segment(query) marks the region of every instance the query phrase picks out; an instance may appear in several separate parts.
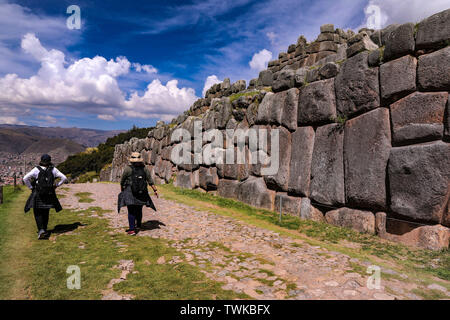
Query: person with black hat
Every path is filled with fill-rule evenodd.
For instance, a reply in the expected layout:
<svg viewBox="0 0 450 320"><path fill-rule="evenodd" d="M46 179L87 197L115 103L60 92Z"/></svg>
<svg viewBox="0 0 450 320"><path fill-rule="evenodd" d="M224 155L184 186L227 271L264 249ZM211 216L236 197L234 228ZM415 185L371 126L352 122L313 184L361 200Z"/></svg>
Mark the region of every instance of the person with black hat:
<svg viewBox="0 0 450 320"><path fill-rule="evenodd" d="M32 192L26 203L24 210L27 212L32 208L33 208L35 218L38 231L38 239L44 239L47 234L47 227L49 219L49 213L51 208L54 208L58 212L62 210L61 205L56 195L55 189L67 181L67 177L63 174L52 164L50 155L44 153L39 164L23 177L23 182ZM60 180L55 186L55 181L58 177Z"/></svg>
<svg viewBox="0 0 450 320"><path fill-rule="evenodd" d="M142 222L142 216L143 206L150 207L156 211L156 209L148 193L148 186L149 184L158 198L158 194L149 170L145 166L144 161L140 153L134 151L129 159L130 165L125 168L120 183L122 192L118 195L118 212L120 213L121 207L127 206L128 212L129 228L127 231L128 235L136 235L137 231L141 228Z"/></svg>

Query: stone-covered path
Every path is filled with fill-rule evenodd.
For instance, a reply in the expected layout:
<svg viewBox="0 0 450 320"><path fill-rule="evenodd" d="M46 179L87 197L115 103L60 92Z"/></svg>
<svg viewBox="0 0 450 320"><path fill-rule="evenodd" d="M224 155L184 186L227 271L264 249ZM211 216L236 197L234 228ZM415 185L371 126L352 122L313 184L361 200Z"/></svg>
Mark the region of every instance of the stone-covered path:
<svg viewBox="0 0 450 320"><path fill-rule="evenodd" d="M211 213L198 211L185 205L161 199L154 199L158 212L145 208L143 221L149 230L139 232L138 237L150 237L172 240L172 244L181 254L167 262L162 256L157 263L178 263L183 261L198 267L211 279L225 283L222 289L245 293L250 297L258 299L421 299L410 291L417 288L417 284L408 281L407 276L388 269L381 269L386 273L395 274L396 278L382 279L380 289L368 289L367 284L368 274L354 272L356 265L362 266L364 271L371 264L368 262L360 261L338 252L333 252L318 246L312 246L303 241L284 236L272 231L249 225L234 219ZM98 183L68 185L68 189L59 191L66 195L61 201L65 208L86 209L93 206L112 211L104 214L102 218L107 218L115 233L123 233L127 226L126 208L122 208L121 214L117 214L116 204L119 185ZM91 203L79 203L75 192L90 192L95 201Z"/></svg>

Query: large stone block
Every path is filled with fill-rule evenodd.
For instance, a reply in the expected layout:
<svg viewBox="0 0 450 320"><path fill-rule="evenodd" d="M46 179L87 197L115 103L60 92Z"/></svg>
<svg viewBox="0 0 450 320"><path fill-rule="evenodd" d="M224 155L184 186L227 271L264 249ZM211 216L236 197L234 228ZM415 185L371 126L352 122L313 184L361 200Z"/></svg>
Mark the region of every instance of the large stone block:
<svg viewBox="0 0 450 320"><path fill-rule="evenodd" d="M292 131L296 130L297 126L297 113L299 94L299 90L295 88L291 88L293 89L288 90L285 95L285 99L283 105L281 120L282 125L286 127Z"/></svg>
<svg viewBox="0 0 450 320"><path fill-rule="evenodd" d="M389 179L391 198L391 210L396 213L409 218L435 223L440 223L443 218L444 212L449 199L450 163L450 144L442 142L436 142L434 143L401 147L392 149L389 161Z"/></svg>
<svg viewBox="0 0 450 320"><path fill-rule="evenodd" d="M424 93L416 92L398 101L390 106L393 129L393 140L396 145L417 141L442 139L443 133L443 123L445 108L449 96L447 92L431 93Z"/></svg>
<svg viewBox="0 0 450 320"><path fill-rule="evenodd" d="M344 130L342 130L338 124L331 124L325 126L319 127L316 131L311 168L311 187L310 197L318 203L330 205L340 205L345 203L344 167L343 156Z"/></svg>
<svg viewBox="0 0 450 320"><path fill-rule="evenodd" d="M239 182L235 180L231 180L221 179L218 184L217 191L218 195L225 198L229 198L236 199L238 198L238 194Z"/></svg>
<svg viewBox="0 0 450 320"><path fill-rule="evenodd" d="M417 59L409 55L398 59L385 63L380 66L380 78L381 96L384 102L389 103L415 91L416 89Z"/></svg>
<svg viewBox="0 0 450 320"><path fill-rule="evenodd" d="M371 40L369 36L366 32L361 32L363 33L359 33L349 40L349 42L350 46L348 48L346 52L348 57L352 57L357 54L364 51L370 51L378 49L378 46Z"/></svg>
<svg viewBox="0 0 450 320"><path fill-rule="evenodd" d="M432 91L450 91L450 45L445 48L429 54L420 56L418 66L418 80L419 86L421 90Z"/></svg>
<svg viewBox="0 0 450 320"><path fill-rule="evenodd" d="M299 125L308 125L326 122L330 122L332 118L336 117L336 102L334 84L334 79L329 79L312 83L307 86L301 88L299 96L298 116L297 120Z"/></svg>
<svg viewBox="0 0 450 320"><path fill-rule="evenodd" d="M346 122L345 126L344 141L344 161L345 179L346 199L348 205L362 208L375 209L386 209L386 169L391 147L391 135L389 115L389 110L384 108L380 108L357 117Z"/></svg>
<svg viewBox="0 0 450 320"><path fill-rule="evenodd" d="M443 225L436 225L432 226L423 226L418 228L418 239L417 246L430 250L441 250L449 248L450 234L450 229L442 226Z"/></svg>
<svg viewBox="0 0 450 320"><path fill-rule="evenodd" d="M275 192L268 190L265 183L263 178L258 178L252 177L247 180L239 184L238 191L238 200L253 206L270 210L274 209Z"/></svg>
<svg viewBox="0 0 450 320"><path fill-rule="evenodd" d="M449 9L433 15L423 20L419 23L417 32L416 41L417 48L428 48L433 46L444 42L450 40L450 9Z"/></svg>
<svg viewBox="0 0 450 320"><path fill-rule="evenodd" d="M275 94L274 94L270 92L265 95L265 96L260 104L258 108L258 111L256 119L256 123L259 124L269 124L270 122L271 111L274 99L275 99Z"/></svg>
<svg viewBox="0 0 450 320"><path fill-rule="evenodd" d="M375 234L375 217L372 212L367 211L363 211L346 208L341 208L341 209L330 211L325 214L325 219L327 223L337 226L349 228L353 229L359 232L364 233Z"/></svg>
<svg viewBox="0 0 450 320"><path fill-rule="evenodd" d="M191 172L187 172L183 170L179 170L177 174L176 179L174 183L175 186L188 189L194 189L196 185L194 174Z"/></svg>
<svg viewBox="0 0 450 320"><path fill-rule="evenodd" d="M407 23L398 26L393 30L389 33L385 47L383 58L384 61L388 61L409 54L414 54L415 45L414 32L415 27L413 23Z"/></svg>
<svg viewBox="0 0 450 320"><path fill-rule="evenodd" d="M335 79L337 110L340 115L345 116L350 116L356 113L365 112L379 107L380 103L379 91L378 68L369 68L368 63L368 52L363 52L345 61L342 66L340 72Z"/></svg>
<svg viewBox="0 0 450 320"><path fill-rule="evenodd" d="M275 205L274 210L278 212L280 211L280 204L281 206L281 210L282 214L286 214L286 213L297 216L298 217L300 216L301 204L302 199L299 197L293 197L289 196L285 193L277 193L275 197Z"/></svg>
<svg viewBox="0 0 450 320"><path fill-rule="evenodd" d="M295 71L290 69L285 68L279 73L277 78L273 82L272 88L274 92L278 92L289 89L294 87L295 83Z"/></svg>
<svg viewBox="0 0 450 320"><path fill-rule="evenodd" d="M265 176L264 179L269 188L277 190L286 191L288 190L289 176L289 168L291 157L291 134L287 129L283 127L279 127L279 142L277 146L271 145L271 154L273 159L274 152L278 152L279 156L279 164L277 173L275 175Z"/></svg>
<svg viewBox="0 0 450 320"><path fill-rule="evenodd" d="M273 80L273 73L269 70L264 70L259 73L259 76L257 84L261 86L272 86Z"/></svg>
<svg viewBox="0 0 450 320"><path fill-rule="evenodd" d="M319 210L312 205L310 199L308 198L302 198L301 205L300 213L300 217L301 219L310 220L318 222L324 222L325 220L324 214Z"/></svg>
<svg viewBox="0 0 450 320"><path fill-rule="evenodd" d="M311 164L313 152L315 134L313 127L300 127L292 134L291 139L293 147L291 151L290 170L288 188L289 192L295 194L305 196L309 196L310 184Z"/></svg>

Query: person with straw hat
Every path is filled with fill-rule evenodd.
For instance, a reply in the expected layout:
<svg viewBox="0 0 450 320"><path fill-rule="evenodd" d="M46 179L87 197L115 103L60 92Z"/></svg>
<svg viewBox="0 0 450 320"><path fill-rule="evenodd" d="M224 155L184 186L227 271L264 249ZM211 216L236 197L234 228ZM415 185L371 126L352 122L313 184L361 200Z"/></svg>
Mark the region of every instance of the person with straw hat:
<svg viewBox="0 0 450 320"><path fill-rule="evenodd" d="M130 164L124 170L120 183L122 192L119 194L118 205L118 211L120 214L120 209L126 205L128 212L129 228L126 232L130 235L136 235L142 225L142 214L143 206L149 207L156 211L156 209L149 195L147 185L150 185L157 197L159 197L149 170L145 167L143 158L140 153L134 151L129 159Z"/></svg>

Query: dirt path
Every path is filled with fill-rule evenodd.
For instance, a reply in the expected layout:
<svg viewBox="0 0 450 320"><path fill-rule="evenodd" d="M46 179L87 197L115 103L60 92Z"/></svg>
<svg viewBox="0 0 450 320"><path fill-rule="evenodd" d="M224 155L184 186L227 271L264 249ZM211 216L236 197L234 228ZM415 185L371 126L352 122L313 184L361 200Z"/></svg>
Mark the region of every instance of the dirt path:
<svg viewBox="0 0 450 320"><path fill-rule="evenodd" d="M305 242L282 236L275 232L249 225L234 219L207 212L200 212L190 207L162 199L154 199L158 212L145 208L143 221L148 230L141 231L137 236L144 237L162 238L173 241L171 245L180 251L180 256L168 261L161 259L157 263L178 263L183 261L198 267L211 279L225 283L223 289L242 292L257 299L421 299L410 291L418 287L405 276L392 270L381 270L396 277L382 279L380 289L368 289L367 284L368 274L354 272L355 264L363 266L364 269L370 266L369 262L359 261L339 252L333 252L317 246L312 246ZM70 184L61 202L65 208L84 209L94 206L113 211L102 216L108 220L115 233L123 233L127 226L126 208L122 208L122 213L118 215L116 205L119 186L115 184L98 184ZM80 203L74 194L79 192L90 192L95 200L91 203Z"/></svg>

